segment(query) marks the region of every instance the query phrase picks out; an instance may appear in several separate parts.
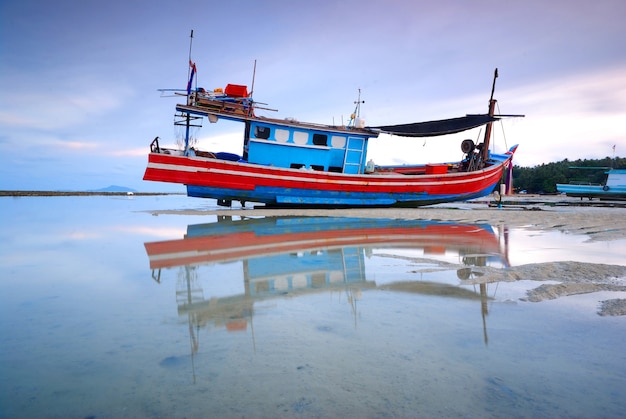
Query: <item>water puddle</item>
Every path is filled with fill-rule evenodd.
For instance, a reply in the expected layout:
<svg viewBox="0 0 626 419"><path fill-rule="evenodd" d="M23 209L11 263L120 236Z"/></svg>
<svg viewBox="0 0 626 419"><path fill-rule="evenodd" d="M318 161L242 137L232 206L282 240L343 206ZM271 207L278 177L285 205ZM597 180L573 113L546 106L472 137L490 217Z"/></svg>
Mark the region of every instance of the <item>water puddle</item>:
<svg viewBox="0 0 626 419"><path fill-rule="evenodd" d="M0 362L0 417L338 417L619 417L626 408L626 358L622 347L626 337L626 240L598 241L557 231L438 221L333 217L188 217L159 215L137 211L136 202L119 200L85 206L83 216L66 217L61 209L40 219L15 217L16 223L5 225L3 237Z"/></svg>

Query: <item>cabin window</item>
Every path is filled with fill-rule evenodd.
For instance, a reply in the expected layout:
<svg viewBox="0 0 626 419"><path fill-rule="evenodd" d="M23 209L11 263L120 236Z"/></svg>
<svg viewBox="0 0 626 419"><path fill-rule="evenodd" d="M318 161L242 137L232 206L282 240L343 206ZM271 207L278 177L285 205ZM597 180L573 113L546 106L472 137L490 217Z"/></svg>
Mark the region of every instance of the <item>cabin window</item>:
<svg viewBox="0 0 626 419"><path fill-rule="evenodd" d="M255 128L254 133L256 138L263 139L268 139L270 136L270 128L266 126L262 126L256 125Z"/></svg>
<svg viewBox="0 0 626 419"><path fill-rule="evenodd" d="M319 134L315 133L314 135L313 133L313 143L314 145L323 146L327 146L327 135L323 134Z"/></svg>
<svg viewBox="0 0 626 419"><path fill-rule="evenodd" d="M265 281L261 282L255 282L255 293L257 294L266 293L270 291L270 286L269 281Z"/></svg>
<svg viewBox="0 0 626 419"><path fill-rule="evenodd" d="M319 272L311 274L311 281L313 288L325 286L326 284L326 273L324 272L320 273Z"/></svg>
<svg viewBox="0 0 626 419"><path fill-rule="evenodd" d="M322 165L317 165L311 164L311 169L317 171L324 171L324 166Z"/></svg>
<svg viewBox="0 0 626 419"><path fill-rule="evenodd" d="M308 143L309 136L307 132L298 131L294 131L293 136L294 143L298 144L299 145L304 145Z"/></svg>
<svg viewBox="0 0 626 419"><path fill-rule="evenodd" d="M340 136L332 136L331 141L331 146L334 148L339 148L341 149L345 148L346 142L346 137Z"/></svg>
<svg viewBox="0 0 626 419"><path fill-rule="evenodd" d="M305 166L303 165L305 164L295 163L291 163L290 166L290 168L295 169L299 169Z"/></svg>
<svg viewBox="0 0 626 419"><path fill-rule="evenodd" d="M275 134L274 132L275 137L278 142L287 142L289 139L289 132L288 130L280 129L275 129Z"/></svg>
<svg viewBox="0 0 626 419"><path fill-rule="evenodd" d="M341 173L343 172L343 168L339 166L329 166L329 170L327 171L337 173Z"/></svg>

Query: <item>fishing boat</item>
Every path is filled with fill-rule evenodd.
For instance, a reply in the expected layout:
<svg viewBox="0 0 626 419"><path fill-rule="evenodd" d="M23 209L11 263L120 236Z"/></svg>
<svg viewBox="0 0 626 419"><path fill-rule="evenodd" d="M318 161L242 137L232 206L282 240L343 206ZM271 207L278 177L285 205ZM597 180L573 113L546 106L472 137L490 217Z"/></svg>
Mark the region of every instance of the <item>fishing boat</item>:
<svg viewBox="0 0 626 419"><path fill-rule="evenodd" d="M583 183L581 182L565 184L557 184L557 192L564 193L568 196L593 199L598 198L601 200L626 200L626 170L622 169L611 169L605 172L607 176L606 182L602 184Z"/></svg>
<svg viewBox="0 0 626 419"><path fill-rule="evenodd" d="M472 199L490 194L506 174L517 145L501 155L489 151L492 123L507 115L494 115L496 101L493 96L497 74L495 70L488 113L435 121L370 127L360 117L361 96L347 125L329 125L301 122L292 118L280 119L256 115L259 110L271 110L253 100L254 76L250 93L247 85L231 84L209 91L202 88L192 88L196 65L190 60L190 74L186 91L178 94L187 98L185 103L176 105L176 124L185 127L184 145L177 149L161 147L158 136L151 142L147 166L143 179L148 181L167 182L186 185L188 197L215 198L221 206L231 206L233 201L261 203L273 207L307 206L312 207L372 207L417 206ZM485 126L484 140L477 145L471 139L462 140L461 147L464 158L457 162L437 164L378 166L367 155L368 141L382 133L408 137L430 137L456 133ZM198 127L205 118L214 123L223 120L240 122L244 127L241 154L196 149L190 142L189 127Z"/></svg>

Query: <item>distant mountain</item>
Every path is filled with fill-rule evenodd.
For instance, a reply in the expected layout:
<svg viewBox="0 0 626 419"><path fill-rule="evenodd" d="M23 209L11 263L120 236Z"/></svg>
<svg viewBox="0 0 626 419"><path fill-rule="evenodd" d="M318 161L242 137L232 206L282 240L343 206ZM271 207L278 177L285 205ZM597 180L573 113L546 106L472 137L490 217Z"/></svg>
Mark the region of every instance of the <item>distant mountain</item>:
<svg viewBox="0 0 626 419"><path fill-rule="evenodd" d="M127 187L115 185L110 185L110 186L103 188L90 191L92 192L138 192L135 190Z"/></svg>

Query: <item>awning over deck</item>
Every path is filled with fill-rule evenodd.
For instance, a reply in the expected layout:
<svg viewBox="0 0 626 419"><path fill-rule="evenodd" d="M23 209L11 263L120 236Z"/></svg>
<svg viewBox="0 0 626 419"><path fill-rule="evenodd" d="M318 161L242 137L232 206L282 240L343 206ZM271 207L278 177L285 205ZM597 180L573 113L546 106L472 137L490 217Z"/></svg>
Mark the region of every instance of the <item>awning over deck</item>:
<svg viewBox="0 0 626 419"><path fill-rule="evenodd" d="M479 114L475 115L467 115L463 117L433 121L422 122L405 124L369 127L368 128L394 135L409 137L428 137L452 134L460 132L481 126L499 119L486 114Z"/></svg>

